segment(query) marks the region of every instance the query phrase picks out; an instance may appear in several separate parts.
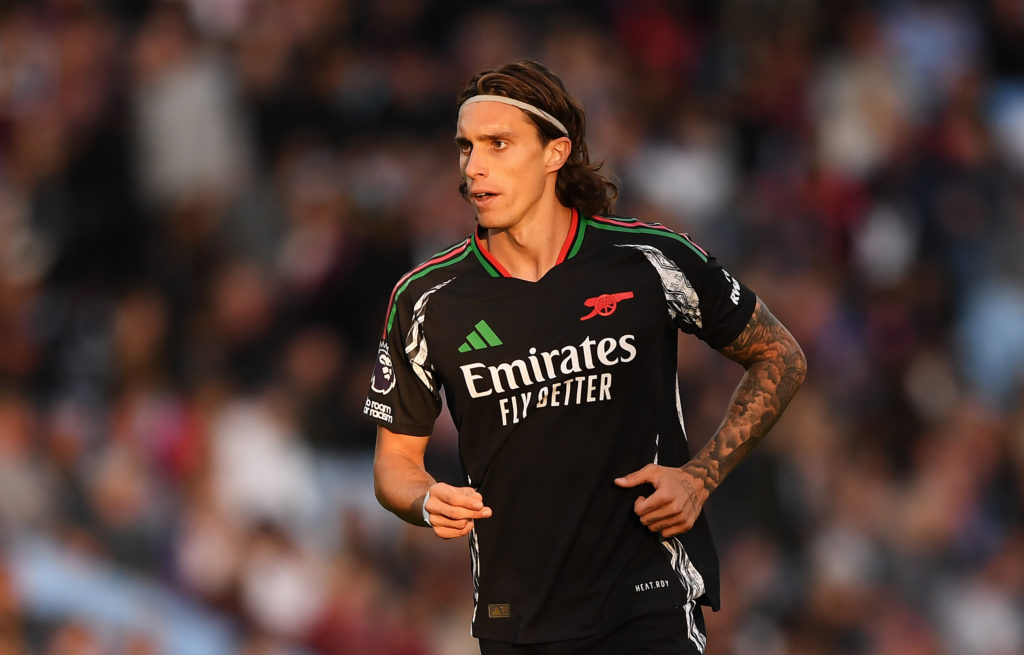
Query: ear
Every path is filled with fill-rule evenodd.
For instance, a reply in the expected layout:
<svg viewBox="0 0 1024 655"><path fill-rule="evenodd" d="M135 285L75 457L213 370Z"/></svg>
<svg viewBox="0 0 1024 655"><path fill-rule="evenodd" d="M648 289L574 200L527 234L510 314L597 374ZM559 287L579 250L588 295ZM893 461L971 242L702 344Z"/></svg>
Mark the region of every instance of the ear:
<svg viewBox="0 0 1024 655"><path fill-rule="evenodd" d="M571 153L572 147L572 143L568 137L560 137L549 142L545 147L546 155L546 164L548 172L557 171L564 165Z"/></svg>

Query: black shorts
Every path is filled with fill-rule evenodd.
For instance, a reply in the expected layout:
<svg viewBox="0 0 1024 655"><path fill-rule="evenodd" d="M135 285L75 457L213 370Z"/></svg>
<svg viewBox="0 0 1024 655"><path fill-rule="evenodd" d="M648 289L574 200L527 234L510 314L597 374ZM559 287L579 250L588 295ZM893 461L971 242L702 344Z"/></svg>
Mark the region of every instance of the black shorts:
<svg viewBox="0 0 1024 655"><path fill-rule="evenodd" d="M607 633L565 641L520 645L483 639L479 640L481 655L702 655L706 641L706 634L701 606L691 602L684 608L636 617Z"/></svg>

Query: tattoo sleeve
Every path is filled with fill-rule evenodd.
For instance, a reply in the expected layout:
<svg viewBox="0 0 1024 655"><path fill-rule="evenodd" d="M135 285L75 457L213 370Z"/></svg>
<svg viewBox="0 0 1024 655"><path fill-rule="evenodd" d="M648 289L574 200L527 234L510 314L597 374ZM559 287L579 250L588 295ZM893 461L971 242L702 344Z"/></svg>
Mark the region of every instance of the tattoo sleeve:
<svg viewBox="0 0 1024 655"><path fill-rule="evenodd" d="M759 298L754 311L745 329L732 343L721 350L722 354L744 366L746 370L732 397L724 420L705 446L684 467L689 473L702 480L708 493L712 492L721 482L753 449L776 422L804 380L806 373L806 361L802 349L787 329L775 318Z"/></svg>

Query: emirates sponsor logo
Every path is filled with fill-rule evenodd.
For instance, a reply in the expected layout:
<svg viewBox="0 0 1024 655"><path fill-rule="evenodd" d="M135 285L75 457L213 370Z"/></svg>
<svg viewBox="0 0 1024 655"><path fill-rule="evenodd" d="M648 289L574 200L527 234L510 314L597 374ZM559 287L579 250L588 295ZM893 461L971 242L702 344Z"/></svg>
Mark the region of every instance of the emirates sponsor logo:
<svg viewBox="0 0 1024 655"><path fill-rule="evenodd" d="M516 359L495 365L474 362L460 366L471 398L485 397L493 393L500 394L567 376L595 370L600 366L611 367L632 361L636 356L635 335L627 334L616 339L611 337L596 340L588 336L579 345L569 345L547 351L540 351L532 346L526 359Z"/></svg>

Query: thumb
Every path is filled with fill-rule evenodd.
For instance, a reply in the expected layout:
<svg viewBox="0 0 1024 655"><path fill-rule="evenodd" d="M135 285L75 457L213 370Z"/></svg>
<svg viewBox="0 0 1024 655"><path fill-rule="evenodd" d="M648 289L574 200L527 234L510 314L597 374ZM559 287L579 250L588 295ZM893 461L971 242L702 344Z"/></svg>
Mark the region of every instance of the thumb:
<svg viewBox="0 0 1024 655"><path fill-rule="evenodd" d="M652 474L654 469L654 464L649 464L641 469L625 476L614 479L615 484L621 487L630 488L638 486L645 483L649 483L653 482L653 478Z"/></svg>
<svg viewBox="0 0 1024 655"><path fill-rule="evenodd" d="M432 491L432 496L450 505L473 510L479 510L485 508L482 497L475 489L468 487L455 487L445 484L437 484Z"/></svg>

